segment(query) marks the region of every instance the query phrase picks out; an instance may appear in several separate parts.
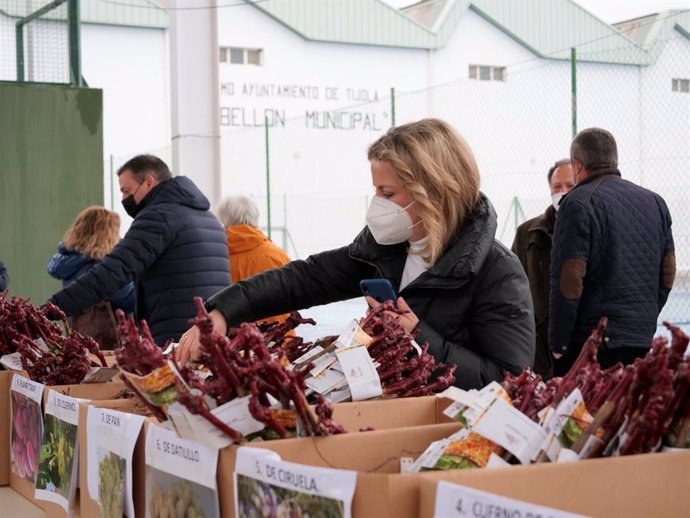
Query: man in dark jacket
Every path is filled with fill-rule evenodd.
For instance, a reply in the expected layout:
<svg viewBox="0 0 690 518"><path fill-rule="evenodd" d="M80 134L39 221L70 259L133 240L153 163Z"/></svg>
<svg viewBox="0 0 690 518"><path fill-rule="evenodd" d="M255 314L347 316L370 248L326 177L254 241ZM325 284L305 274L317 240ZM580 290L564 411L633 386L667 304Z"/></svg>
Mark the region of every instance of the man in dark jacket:
<svg viewBox="0 0 690 518"><path fill-rule="evenodd" d="M147 320L156 343L162 345L170 339L177 340L189 326L189 319L197 315L193 300L195 296L206 298L230 284L229 261L225 232L221 224L209 210L210 203L189 178L183 176L173 177L166 164L154 155L140 155L131 159L117 171L125 211L135 219L125 236L103 260L69 286L54 295L51 300L70 316L108 297L133 279L136 286L136 318Z"/></svg>
<svg viewBox="0 0 690 518"><path fill-rule="evenodd" d="M599 352L600 363L605 367L620 361L626 364L645 354L650 347L656 329L658 315L667 299L675 278L675 260L670 213L663 199L655 193L622 179L617 167L618 159L615 139L607 130L591 128L578 133L571 145L571 163L576 176L577 185L561 204L555 227L551 266L551 286L549 339L552 350L559 360L555 364L555 374L560 375L569 369L586 339L601 317L609 317L607 336Z"/></svg>
<svg viewBox="0 0 690 518"><path fill-rule="evenodd" d="M534 308L536 331L536 349L534 367L534 372L546 379L552 377L552 353L548 342L550 261L553 230L560 201L564 195L571 191L575 184L574 175L568 158L556 162L549 170L547 176L553 202L544 213L525 222L517 228L512 250L518 256L528 277Z"/></svg>
<svg viewBox="0 0 690 518"><path fill-rule="evenodd" d="M2 261L0 261L0 292L7 290L9 286L9 275L7 269Z"/></svg>

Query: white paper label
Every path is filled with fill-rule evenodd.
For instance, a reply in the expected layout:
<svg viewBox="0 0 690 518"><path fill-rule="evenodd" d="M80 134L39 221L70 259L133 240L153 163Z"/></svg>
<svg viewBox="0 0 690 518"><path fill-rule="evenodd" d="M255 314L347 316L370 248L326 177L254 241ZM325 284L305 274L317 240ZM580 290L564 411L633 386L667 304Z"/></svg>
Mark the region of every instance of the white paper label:
<svg viewBox="0 0 690 518"><path fill-rule="evenodd" d="M412 471L410 471L412 464L413 466L413 458L411 457L401 457L400 460L400 472L403 473L407 473Z"/></svg>
<svg viewBox="0 0 690 518"><path fill-rule="evenodd" d="M502 517L565 518L585 518L584 516L497 495L487 492L469 488L449 482L439 481L437 488L434 518L495 517Z"/></svg>
<svg viewBox="0 0 690 518"><path fill-rule="evenodd" d="M308 378L305 381L306 386L311 389L320 394L325 394L340 386L341 383L346 382L345 376L341 373L332 369L325 371L317 377Z"/></svg>
<svg viewBox="0 0 690 518"><path fill-rule="evenodd" d="M349 386L353 401L357 401L369 399L382 395L383 393L379 376L370 355L365 346L358 346L340 350L337 354L337 356Z"/></svg>
<svg viewBox="0 0 690 518"><path fill-rule="evenodd" d="M558 456L556 460L557 463L565 462L569 462L578 461L579 457L577 453L570 449L566 448L561 448L559 451Z"/></svg>
<svg viewBox="0 0 690 518"><path fill-rule="evenodd" d="M180 437L198 442L212 448L220 449L233 443L233 440L203 417L191 413L179 403L175 403L168 408L168 415L173 414L173 423ZM255 420L251 414L248 407L251 396L234 399L212 410L210 412L223 422L243 435L249 435L263 430L265 426L262 422ZM186 425L181 426L179 420L184 418Z"/></svg>
<svg viewBox="0 0 690 518"><path fill-rule="evenodd" d="M293 361L293 366L298 366L302 364L307 363L310 359L319 354L324 350L322 346L317 346L312 349L308 351Z"/></svg>
<svg viewBox="0 0 690 518"><path fill-rule="evenodd" d="M78 426L79 422L79 403L86 400L71 397L60 393L51 389L48 389L48 398L46 406L46 414L55 416L59 419L73 425Z"/></svg>
<svg viewBox="0 0 690 518"><path fill-rule="evenodd" d="M580 390L576 387L565 399L560 402L554 412L549 413L547 418L544 424L544 428L547 433L552 433L557 436L561 433L563 427L575 410L579 404L583 402L583 398Z"/></svg>
<svg viewBox="0 0 690 518"><path fill-rule="evenodd" d="M88 373L85 376L81 383L102 383L109 382L114 376L118 374L119 369L115 367L92 367Z"/></svg>
<svg viewBox="0 0 690 518"><path fill-rule="evenodd" d="M19 393L36 402L40 405L42 404L42 396L45 385L38 383L19 375L15 374L12 379L11 389L14 391Z"/></svg>
<svg viewBox="0 0 690 518"><path fill-rule="evenodd" d="M99 491L100 481L100 468L102 463L104 471L108 471L111 478L104 482L105 485L117 485L123 496L122 504L124 508L124 512L130 517L134 516L133 489L133 461L134 449L140 433L145 417L110 409L90 407L87 413L87 478L88 490L92 499L101 502ZM112 493L116 497L118 493Z"/></svg>
<svg viewBox="0 0 690 518"><path fill-rule="evenodd" d="M352 395L348 386L340 390L334 390L327 396L333 404L352 400Z"/></svg>
<svg viewBox="0 0 690 518"><path fill-rule="evenodd" d="M492 452L489 457L486 468L507 467L512 465L499 456Z"/></svg>
<svg viewBox="0 0 690 518"><path fill-rule="evenodd" d="M539 450L535 455L532 461L536 461L540 457L540 453L543 451L549 460L554 461L558 456L559 451L561 450L562 446L560 442L557 437L552 433L548 433L542 445ZM540 459L538 460L542 461L545 459Z"/></svg>
<svg viewBox="0 0 690 518"><path fill-rule="evenodd" d="M337 358L334 353L328 353L319 358L314 362L314 366L310 372L310 376L317 377L321 375L337 362Z"/></svg>
<svg viewBox="0 0 690 518"><path fill-rule="evenodd" d="M461 440L467 437L471 433L466 427L453 434L449 437L436 441L432 442L422 454L416 460L409 469L410 472L420 472L423 468L428 469L432 469L437 463L448 445L452 442Z"/></svg>
<svg viewBox="0 0 690 518"><path fill-rule="evenodd" d="M216 486L216 474L219 450L207 447L197 442L179 438L175 433L154 425L149 425L147 429L146 446L146 464L159 470L202 485L215 490Z"/></svg>
<svg viewBox="0 0 690 518"><path fill-rule="evenodd" d="M488 405L490 403L485 399L479 396L477 391L466 391L454 386L450 386L441 393L435 394L439 397L446 397L458 403L457 407L460 409L464 407L468 407L474 410L482 412ZM457 413L451 415L445 411L443 412L450 417L454 417ZM447 408L448 412L452 412L452 405Z"/></svg>
<svg viewBox="0 0 690 518"><path fill-rule="evenodd" d="M503 399L499 398L476 420L470 424L472 430L508 450L523 464L529 463L536 454L543 443L546 436L545 431L538 425Z"/></svg>
<svg viewBox="0 0 690 518"><path fill-rule="evenodd" d="M214 409L212 413L222 421L231 427L235 429L244 435L248 435L263 430L265 426L263 423L254 419L249 410L249 403L252 396L244 396L246 397L237 398Z"/></svg>
<svg viewBox="0 0 690 518"><path fill-rule="evenodd" d="M277 453L261 448L239 447L235 471L235 500L236 518L243 518L249 516L261 516L261 509L256 508L256 500L271 495L277 508L276 516L302 516L302 514L289 514L298 506L303 513L306 509L301 509L302 501L307 501L313 510L315 506L321 511L317 516L341 516L345 518L352 518L352 501L356 485L357 473L353 471L307 466L290 462L282 461ZM313 495L307 499L299 498L300 494Z"/></svg>
<svg viewBox="0 0 690 518"><path fill-rule="evenodd" d="M336 349L341 349L349 347L352 343L359 329L359 324L357 320L353 320L348 323L345 329L340 335L335 342L334 341Z"/></svg>
<svg viewBox="0 0 690 518"><path fill-rule="evenodd" d="M41 448L42 453L38 471L35 494L36 500L44 500L57 504L71 516L75 505L78 471L79 447L78 427L79 417L79 404L80 400L49 390L45 414L45 421L43 438ZM64 471L52 469L54 465L59 466L64 466Z"/></svg>
<svg viewBox="0 0 690 518"><path fill-rule="evenodd" d="M39 348L45 352L49 350L48 346L47 345L43 339L39 337L33 340L39 347Z"/></svg>
<svg viewBox="0 0 690 518"><path fill-rule="evenodd" d="M414 473L420 472L423 468L430 469L434 467L442 455L443 452L450 442L450 439L446 438L431 443L427 448L408 469L409 472Z"/></svg>
<svg viewBox="0 0 690 518"><path fill-rule="evenodd" d="M21 356L19 352L9 354L3 355L0 359L0 365L4 366L7 370L16 371L23 371L23 366L21 362Z"/></svg>

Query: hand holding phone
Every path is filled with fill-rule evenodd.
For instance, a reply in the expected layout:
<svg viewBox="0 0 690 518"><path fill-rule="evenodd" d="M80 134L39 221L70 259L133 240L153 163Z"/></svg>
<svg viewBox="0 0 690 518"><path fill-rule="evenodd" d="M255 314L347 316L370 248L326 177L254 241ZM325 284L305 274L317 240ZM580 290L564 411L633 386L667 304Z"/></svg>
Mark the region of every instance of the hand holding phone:
<svg viewBox="0 0 690 518"><path fill-rule="evenodd" d="M360 281L360 287L364 296L370 296L380 303L382 303L388 300L392 301L394 306L397 307L397 296L391 282L387 279L365 279Z"/></svg>

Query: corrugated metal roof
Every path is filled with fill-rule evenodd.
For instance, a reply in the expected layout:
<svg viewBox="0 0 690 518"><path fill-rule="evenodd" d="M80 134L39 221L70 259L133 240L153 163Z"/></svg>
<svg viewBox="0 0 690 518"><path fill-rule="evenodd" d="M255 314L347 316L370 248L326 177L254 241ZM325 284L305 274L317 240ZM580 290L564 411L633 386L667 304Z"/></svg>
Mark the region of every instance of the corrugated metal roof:
<svg viewBox="0 0 690 518"><path fill-rule="evenodd" d="M634 41L599 19L570 0L426 0L397 11L380 0L267 0L253 5L263 11L307 40L432 49L443 47L456 29L457 23L467 10L471 9L537 55L552 59L570 59L570 47L577 47L579 60L623 64L645 64L648 59L647 53Z"/></svg>
<svg viewBox="0 0 690 518"><path fill-rule="evenodd" d="M82 23L102 24L152 28L168 28L168 17L166 9L150 0L80 0L80 15ZM0 0L0 11L11 18L23 18L49 3L49 0ZM66 3L57 9L47 13L42 18L55 20L66 19Z"/></svg>
<svg viewBox="0 0 690 518"><path fill-rule="evenodd" d="M503 0L474 0L471 7L474 11L501 27L540 56L555 59L570 59L570 47L577 47L578 60L625 64L640 64L646 61L646 52L632 40L604 22L571 0L526 0L507 2Z"/></svg>
<svg viewBox="0 0 690 518"><path fill-rule="evenodd" d="M266 0L251 4L272 17L307 40L342 43L415 48L434 48L436 37L431 30L380 0Z"/></svg>
<svg viewBox="0 0 690 518"><path fill-rule="evenodd" d="M552 59L570 59L570 47L578 47L578 60L609 63L643 65L655 60L665 39L675 30L690 38L690 11L670 11L611 26L606 24L571 0L424 0L400 10L395 9L381 0L236 0L246 2L307 40L339 43L426 49L436 49L445 46L456 29L459 20L470 9L540 57ZM165 28L169 25L165 0L80 0L82 22L140 27ZM11 17L23 17L45 4L49 0L0 0L0 11ZM52 14L54 20L64 15Z"/></svg>
<svg viewBox="0 0 690 518"><path fill-rule="evenodd" d="M448 0L447 8L439 14L439 18L432 22L438 37L437 46L442 47L453 33L459 19L469 8L540 57L555 59L570 59L570 47L577 47L579 60L623 64L641 64L647 61L646 53L637 43L593 15L571 0ZM427 0L403 10L413 16L411 9L418 11L421 5L427 3L431 4L436 0Z"/></svg>

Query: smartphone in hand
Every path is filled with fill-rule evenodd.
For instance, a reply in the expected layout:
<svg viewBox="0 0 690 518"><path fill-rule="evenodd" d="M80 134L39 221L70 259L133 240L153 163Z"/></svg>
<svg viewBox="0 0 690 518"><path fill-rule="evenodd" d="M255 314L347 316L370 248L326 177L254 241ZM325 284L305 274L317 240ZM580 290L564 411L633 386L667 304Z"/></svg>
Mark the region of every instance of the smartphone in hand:
<svg viewBox="0 0 690 518"><path fill-rule="evenodd" d="M360 281L360 287L364 296L369 296L382 303L388 300L392 301L394 306L397 307L397 296L391 282L387 279L365 279Z"/></svg>

